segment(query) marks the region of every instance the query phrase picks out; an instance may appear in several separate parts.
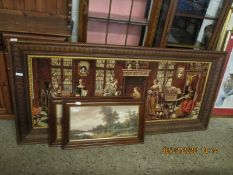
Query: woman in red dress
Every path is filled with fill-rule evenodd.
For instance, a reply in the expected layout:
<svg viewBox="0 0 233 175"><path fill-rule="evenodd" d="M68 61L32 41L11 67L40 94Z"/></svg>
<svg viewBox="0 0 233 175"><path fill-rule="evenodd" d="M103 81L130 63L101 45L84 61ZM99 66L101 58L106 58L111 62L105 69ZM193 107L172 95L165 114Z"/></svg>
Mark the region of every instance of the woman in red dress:
<svg viewBox="0 0 233 175"><path fill-rule="evenodd" d="M176 111L176 116L179 117L185 117L191 114L193 109L194 109L196 104L195 100L193 100L194 96L194 93L193 92L189 92L189 94L187 95L185 100L181 102L180 106L179 107Z"/></svg>

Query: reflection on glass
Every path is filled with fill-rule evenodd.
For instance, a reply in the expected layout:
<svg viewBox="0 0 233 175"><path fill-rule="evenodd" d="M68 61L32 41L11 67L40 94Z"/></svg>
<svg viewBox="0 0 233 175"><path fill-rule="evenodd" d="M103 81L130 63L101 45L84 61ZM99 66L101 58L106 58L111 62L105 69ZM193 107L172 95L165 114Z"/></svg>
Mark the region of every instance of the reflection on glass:
<svg viewBox="0 0 233 175"><path fill-rule="evenodd" d="M198 47L203 47L207 46L212 33L215 26L216 21L207 19L199 19L195 18L183 17L175 16L171 30L169 35L168 42L170 44L175 44L190 45L194 45Z"/></svg>
<svg viewBox="0 0 233 175"><path fill-rule="evenodd" d="M146 28L148 24L148 20L151 3L151 0L94 0L90 0L88 8L88 16L87 43L113 44L116 45L124 45L139 46L144 42L142 42Z"/></svg>
<svg viewBox="0 0 233 175"><path fill-rule="evenodd" d="M150 4L150 1L146 0L134 0L133 3L131 18L132 20L137 19L145 19L147 18L146 13L147 8L147 4Z"/></svg>
<svg viewBox="0 0 233 175"><path fill-rule="evenodd" d="M223 7L224 0L179 0L177 10L176 12L179 13L184 13L188 14L201 16L206 17L216 18L218 17L222 7Z"/></svg>
<svg viewBox="0 0 233 175"><path fill-rule="evenodd" d="M89 0L89 9L88 16L95 17L103 18L107 18L108 16L109 10L110 0Z"/></svg>
<svg viewBox="0 0 233 175"><path fill-rule="evenodd" d="M127 45L136 46L140 45L141 33L142 33L143 27L138 25L129 25L127 39Z"/></svg>
<svg viewBox="0 0 233 175"><path fill-rule="evenodd" d="M88 21L87 38L87 43L94 43L105 44L105 41L107 29L107 22L97 21L90 20Z"/></svg>
<svg viewBox="0 0 233 175"><path fill-rule="evenodd" d="M127 24L115 23L110 23L108 29L107 45L108 44L124 45L125 44L127 29Z"/></svg>
<svg viewBox="0 0 233 175"><path fill-rule="evenodd" d="M111 19L117 19L121 20L121 19L125 20L129 19L130 15L131 8L132 4L132 0L112 0L112 2L110 16Z"/></svg>

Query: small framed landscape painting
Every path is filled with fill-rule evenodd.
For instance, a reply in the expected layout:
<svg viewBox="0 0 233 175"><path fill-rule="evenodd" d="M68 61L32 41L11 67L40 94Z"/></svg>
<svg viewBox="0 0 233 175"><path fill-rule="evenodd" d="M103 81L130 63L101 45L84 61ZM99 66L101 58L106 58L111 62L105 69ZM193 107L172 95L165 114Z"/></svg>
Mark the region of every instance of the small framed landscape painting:
<svg viewBox="0 0 233 175"><path fill-rule="evenodd" d="M87 147L101 145L123 144L127 144L142 143L144 136L144 110L144 105L143 101L136 101L120 102L113 99L112 102L83 102L79 101L73 102L68 102L64 101L63 138L63 148Z"/></svg>

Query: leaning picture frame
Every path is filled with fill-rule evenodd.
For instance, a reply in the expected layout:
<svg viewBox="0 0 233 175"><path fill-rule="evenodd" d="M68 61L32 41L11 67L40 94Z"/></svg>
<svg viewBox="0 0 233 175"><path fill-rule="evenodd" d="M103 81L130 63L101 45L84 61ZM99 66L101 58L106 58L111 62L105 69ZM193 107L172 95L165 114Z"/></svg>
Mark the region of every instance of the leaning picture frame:
<svg viewBox="0 0 233 175"><path fill-rule="evenodd" d="M125 101L130 100L144 100L145 132L149 133L174 132L200 130L207 129L209 118L222 68L225 58L225 52L170 49L154 48L128 47L66 43L46 42L12 42L10 47L11 53L11 65L13 84L12 92L16 117L16 122L18 143L39 143L48 141L48 112L48 98L51 93L62 100L66 98L77 98L97 102L104 99L111 98ZM88 73L80 74L79 71L80 62L85 63L90 66ZM182 78L177 76L177 69L182 66Z"/></svg>
<svg viewBox="0 0 233 175"><path fill-rule="evenodd" d="M62 128L63 104L63 100L61 99L53 99L52 96L49 100L49 111L48 115L49 121L49 145L54 146L59 146L61 145L62 137Z"/></svg>
<svg viewBox="0 0 233 175"><path fill-rule="evenodd" d="M121 101L114 99L110 99L111 102L106 102L106 100L98 100L98 102L93 102L93 100L83 101L79 99L73 101L63 101L63 108L64 110L63 125L62 148L66 149L77 148L81 148L97 146L122 145L126 144L130 144L143 143L144 139L144 104L143 100L136 100Z"/></svg>
<svg viewBox="0 0 233 175"><path fill-rule="evenodd" d="M226 60L224 66L224 70L221 77L217 95L213 110L212 111L213 116L220 117L232 117L233 115L233 51L232 53L233 45L233 35L232 31L228 31L226 37L224 50L227 51L227 55Z"/></svg>
<svg viewBox="0 0 233 175"><path fill-rule="evenodd" d="M49 99L49 113L48 111L49 134L48 139L50 147L51 146L61 146L62 144L63 127L62 126L64 112L63 114L63 102L66 101L66 102L71 101L77 100L77 98L78 97L58 97L51 93ZM106 102L112 102L113 100L117 101L116 100L123 102L128 102L129 98L120 97L116 97L113 99L110 97L105 97L104 100ZM79 98L78 100L84 102L91 102L89 101L94 99L93 98L87 97L83 99L81 99ZM97 102L103 102L103 99L95 98L94 101Z"/></svg>

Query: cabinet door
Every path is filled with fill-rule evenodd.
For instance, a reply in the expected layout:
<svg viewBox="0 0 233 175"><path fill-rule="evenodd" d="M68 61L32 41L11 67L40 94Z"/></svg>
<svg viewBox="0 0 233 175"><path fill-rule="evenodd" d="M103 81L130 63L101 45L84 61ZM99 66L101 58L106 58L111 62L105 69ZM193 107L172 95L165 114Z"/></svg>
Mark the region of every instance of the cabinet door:
<svg viewBox="0 0 233 175"><path fill-rule="evenodd" d="M7 72L5 59L4 54L3 52L0 52L0 115L7 114L11 114L12 112L11 100L9 86ZM1 119L1 115L0 117Z"/></svg>
<svg viewBox="0 0 233 175"><path fill-rule="evenodd" d="M78 41L83 42L95 44L107 44L111 45L134 46L152 46L155 33L155 29L156 29L161 7L163 0L158 0L154 1L148 0L107 0L80 0L79 6L79 10Z"/></svg>
<svg viewBox="0 0 233 175"><path fill-rule="evenodd" d="M211 0L191 1L181 0L176 0L172 1L166 0L163 2L169 4L169 8L165 8L169 11L165 12L172 15L168 15L165 22L162 17L159 22L160 24L165 26L162 35L159 32L158 35L161 35L160 45L158 46L165 47L179 48L200 49L215 49L217 40L219 36L228 12L231 6L232 1L228 0L221 0L217 1ZM157 36L157 41L160 36ZM157 46L159 45L156 43L154 44Z"/></svg>

